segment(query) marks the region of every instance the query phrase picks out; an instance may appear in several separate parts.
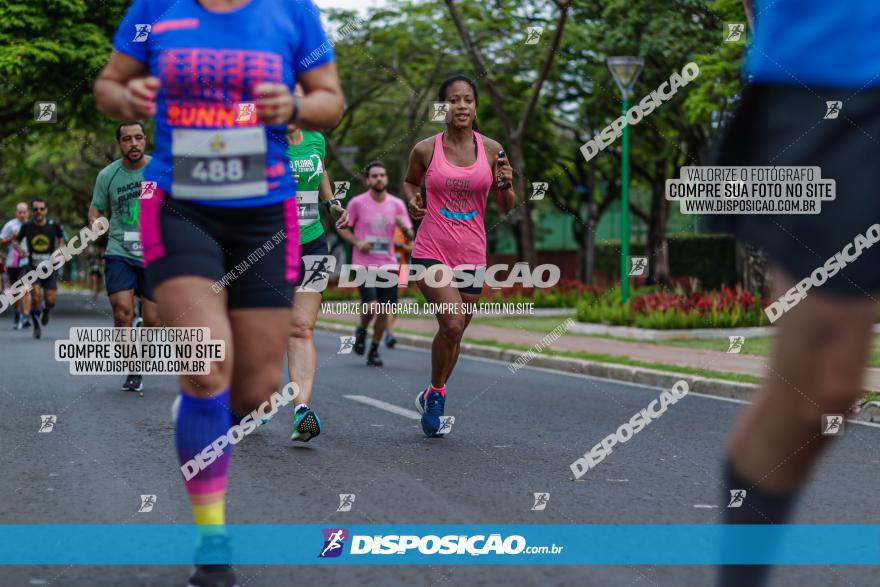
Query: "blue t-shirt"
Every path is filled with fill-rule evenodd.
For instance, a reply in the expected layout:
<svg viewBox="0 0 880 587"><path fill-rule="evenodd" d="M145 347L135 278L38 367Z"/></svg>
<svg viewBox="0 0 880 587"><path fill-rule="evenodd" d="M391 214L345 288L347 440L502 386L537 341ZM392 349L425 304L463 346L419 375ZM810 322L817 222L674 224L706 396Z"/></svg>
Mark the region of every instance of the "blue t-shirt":
<svg viewBox="0 0 880 587"><path fill-rule="evenodd" d="M272 205L295 197L296 185L288 165L285 125L261 125L249 104L255 103L254 87L263 82L283 83L292 90L297 75L334 61L333 47L322 29L319 13L310 0L253 0L233 12L217 13L206 10L195 0L135 0L120 24L113 42L114 49L146 64L150 74L162 81L157 99L155 152L144 174L145 180L156 181L159 187L176 198L225 207L246 207Z"/></svg>
<svg viewBox="0 0 880 587"><path fill-rule="evenodd" d="M752 75L755 82L798 85L858 88L880 85L880 0L758 0L755 4L756 29L745 67L746 73Z"/></svg>

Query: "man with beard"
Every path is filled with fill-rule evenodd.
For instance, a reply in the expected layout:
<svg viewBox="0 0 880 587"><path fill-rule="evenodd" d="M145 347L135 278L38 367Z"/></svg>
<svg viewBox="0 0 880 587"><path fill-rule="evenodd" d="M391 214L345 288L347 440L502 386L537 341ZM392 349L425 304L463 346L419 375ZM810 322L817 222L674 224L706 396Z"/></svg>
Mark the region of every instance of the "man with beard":
<svg viewBox="0 0 880 587"><path fill-rule="evenodd" d="M35 269L45 262L50 262L51 254L59 247L64 246L66 240L60 224L48 218L48 208L45 200L36 197L32 202L33 219L24 223L14 238L13 245L21 260L21 276ZM55 305L57 297L57 273L53 271L46 277L39 277L34 283L31 292L31 309L30 313L33 323L33 336L37 339L41 338L42 327L48 324L50 311Z"/></svg>
<svg viewBox="0 0 880 587"><path fill-rule="evenodd" d="M105 254L105 286L112 307L115 327L131 327L134 319L135 295L141 299L143 326L150 327L159 326L158 308L153 301L143 264L139 222L140 200L142 192L143 172L150 159L144 153L146 139L144 127L140 122L122 122L117 126L116 133L117 144L123 156L104 168L98 174L88 215L90 225L109 212L108 241ZM122 387L123 391L143 391L142 375L129 373ZM144 189L144 198L151 194L150 190Z"/></svg>
<svg viewBox="0 0 880 587"><path fill-rule="evenodd" d="M338 229L339 236L353 247L352 266L372 269L392 269L395 274L400 270L393 250L395 227L402 229L406 242L411 242L414 237L412 224L403 201L387 191L388 177L384 164L376 160L366 167L368 191L353 198L346 208L349 214L348 224L352 229L344 228ZM362 304L360 325L355 332L354 353L364 355L368 325L376 317L371 347L368 354L367 365L382 367L383 363L377 352L387 325L389 313L387 309L389 305L397 302L397 283L370 286L369 281L359 286Z"/></svg>

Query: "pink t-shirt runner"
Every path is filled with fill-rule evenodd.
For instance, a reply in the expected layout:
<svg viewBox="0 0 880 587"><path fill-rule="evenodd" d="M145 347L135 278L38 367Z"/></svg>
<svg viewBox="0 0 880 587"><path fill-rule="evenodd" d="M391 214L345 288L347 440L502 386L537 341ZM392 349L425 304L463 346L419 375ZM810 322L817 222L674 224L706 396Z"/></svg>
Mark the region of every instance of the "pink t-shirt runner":
<svg viewBox="0 0 880 587"><path fill-rule="evenodd" d="M412 229L412 224L403 201L388 192L383 201L377 202L368 191L353 197L346 208L349 214L349 224L353 226L354 234L358 240L372 243L372 250L367 254L354 247L352 261L353 265L366 267L377 266L397 265L397 259L394 253L394 235L397 218L408 228Z"/></svg>
<svg viewBox="0 0 880 587"><path fill-rule="evenodd" d="M474 131L477 145L477 159L472 165L465 167L454 166L445 157L442 141L443 133L435 135L433 156L425 176L427 213L419 228L412 253L413 258L435 259L453 268L461 266L485 266L487 243L484 220L489 192L494 182L494 174L486 155L482 136Z"/></svg>

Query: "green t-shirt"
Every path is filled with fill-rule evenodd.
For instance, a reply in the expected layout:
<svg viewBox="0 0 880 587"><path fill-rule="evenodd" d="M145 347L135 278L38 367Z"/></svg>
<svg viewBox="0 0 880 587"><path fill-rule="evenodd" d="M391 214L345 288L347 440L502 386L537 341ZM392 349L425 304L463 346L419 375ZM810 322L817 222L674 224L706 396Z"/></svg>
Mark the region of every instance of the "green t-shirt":
<svg viewBox="0 0 880 587"><path fill-rule="evenodd" d="M110 211L109 221L108 242L105 255L126 257L138 261L142 261L142 250L139 220L139 199L145 166L136 170L125 169L120 158L109 165L99 172L94 189L91 206L106 215L108 207Z"/></svg>
<svg viewBox="0 0 880 587"><path fill-rule="evenodd" d="M299 145L288 145L288 154L291 170L299 176L297 191L298 212L300 235L300 243L305 244L318 238L325 232L320 220L319 205L319 185L324 174L325 140L322 133L314 131L303 131L304 141Z"/></svg>

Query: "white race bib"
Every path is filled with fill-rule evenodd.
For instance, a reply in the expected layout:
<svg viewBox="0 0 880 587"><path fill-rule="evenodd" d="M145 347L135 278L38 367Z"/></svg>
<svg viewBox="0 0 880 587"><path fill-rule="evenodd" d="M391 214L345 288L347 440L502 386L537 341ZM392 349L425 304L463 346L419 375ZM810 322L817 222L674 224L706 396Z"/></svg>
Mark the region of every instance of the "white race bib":
<svg viewBox="0 0 880 587"><path fill-rule="evenodd" d="M264 127L258 127L226 129L173 129L172 134L173 177L171 196L187 199L218 200L236 199L266 195L268 191L265 173L267 144Z"/></svg>
<svg viewBox="0 0 880 587"><path fill-rule="evenodd" d="M298 216L300 226L305 226L313 224L319 217L319 191L303 191L297 193L296 197L298 206Z"/></svg>

